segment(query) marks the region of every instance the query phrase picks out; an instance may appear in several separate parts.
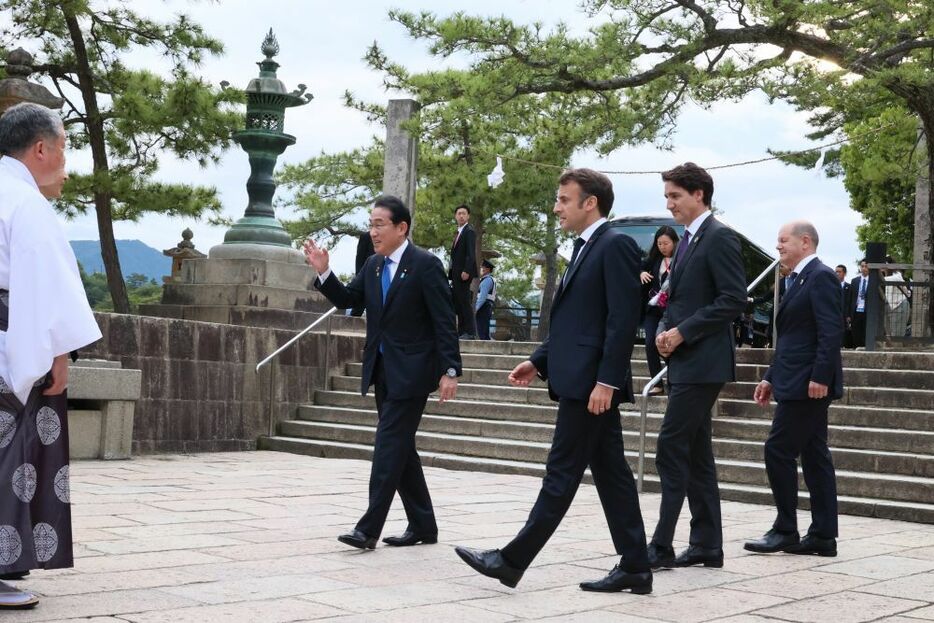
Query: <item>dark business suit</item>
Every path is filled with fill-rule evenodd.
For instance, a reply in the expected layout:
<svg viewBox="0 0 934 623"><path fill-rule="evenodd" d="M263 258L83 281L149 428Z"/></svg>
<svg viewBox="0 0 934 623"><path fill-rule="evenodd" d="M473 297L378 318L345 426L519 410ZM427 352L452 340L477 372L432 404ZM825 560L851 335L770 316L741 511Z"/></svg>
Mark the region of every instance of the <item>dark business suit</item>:
<svg viewBox="0 0 934 623"><path fill-rule="evenodd" d="M338 308L366 306L367 328L361 385L362 395L374 384L379 419L375 442L369 492L369 508L355 527L371 538L378 537L381 532L394 495L398 491L409 521L409 530L418 534L437 534L437 528L430 498L415 445L415 436L429 393L438 388L440 378L449 367L461 372L459 348L454 328L454 317L442 264L435 256L409 243L402 256L384 302L382 298L381 275L384 264L384 255L372 255L348 286L344 286L332 272L324 283L316 282L316 287Z"/></svg>
<svg viewBox="0 0 934 623"><path fill-rule="evenodd" d="M639 315L639 249L631 238L604 224L593 233L557 289L551 312L551 329L548 337L529 359L547 382L551 398L559 403L553 440L540 493L526 524L519 533L502 551L503 558L514 568L526 569L553 533L568 510L588 464L605 513L616 552L622 556L626 572L648 571L644 529L634 478L625 458L618 403L633 401L630 361ZM597 381L618 389L614 393L610 409L597 417L587 411L589 397Z"/></svg>
<svg viewBox="0 0 934 623"><path fill-rule="evenodd" d="M477 277L476 240L476 235L471 225L467 222L451 249L451 261L448 276L451 281L451 289L458 325L458 335L470 334L476 335L474 311L472 307L470 286L473 279ZM465 282L461 277L461 272L465 272L470 276Z"/></svg>
<svg viewBox="0 0 934 623"><path fill-rule="evenodd" d="M841 285L842 315L844 323L844 329L843 344L845 348L853 348L853 340L851 322L852 324L851 299L852 288L849 282L843 281Z"/></svg>
<svg viewBox="0 0 934 623"><path fill-rule="evenodd" d="M645 340L646 357L650 376L653 377L661 371L662 367L661 359L655 344L655 339L658 325L664 313L664 307L647 305L655 294L659 292L668 274L664 267L664 258L660 258L650 265L647 260L643 263L642 270L652 275L652 280L648 283L643 285L643 325Z"/></svg>
<svg viewBox="0 0 934 623"><path fill-rule="evenodd" d="M662 495L659 521L652 541L661 546L671 547L678 518L686 494L692 515L690 544L705 548L721 548L722 538L719 493L711 442L711 410L724 383L735 381L733 320L744 311L746 303L745 273L739 240L733 231L710 215L702 224L673 268L667 309L659 326L659 332L677 327L685 340L672 353L669 359L669 401L657 441L656 466L661 482Z"/></svg>
<svg viewBox="0 0 934 623"><path fill-rule="evenodd" d="M842 398L843 390L841 347L843 335L841 287L833 270L814 257L802 270L788 290L778 310L778 340L773 361L763 378L772 385L772 393L777 403L771 431L765 445L766 469L779 514L773 526L778 532L793 532L797 530L796 514L798 494L797 457L801 455L802 469L810 495L812 518L809 534L828 539L837 537L837 505L834 467L827 444L828 410L831 400ZM828 386L828 396L823 399L808 398L808 388L811 381Z"/></svg>
<svg viewBox="0 0 934 623"><path fill-rule="evenodd" d="M862 275L860 275L851 280L850 285L850 295L848 303L848 309L852 319L851 324L852 341L853 347L864 347L866 338L866 313L868 305L868 300L866 302L862 311L857 311ZM866 283L866 300L868 297L868 276L865 277Z"/></svg>
<svg viewBox="0 0 934 623"><path fill-rule="evenodd" d="M359 273L365 264L367 259L375 253L374 246L370 234L367 230L358 238L358 242L356 250L355 265L355 274ZM363 305L352 308L351 315L357 317L362 316L364 309Z"/></svg>

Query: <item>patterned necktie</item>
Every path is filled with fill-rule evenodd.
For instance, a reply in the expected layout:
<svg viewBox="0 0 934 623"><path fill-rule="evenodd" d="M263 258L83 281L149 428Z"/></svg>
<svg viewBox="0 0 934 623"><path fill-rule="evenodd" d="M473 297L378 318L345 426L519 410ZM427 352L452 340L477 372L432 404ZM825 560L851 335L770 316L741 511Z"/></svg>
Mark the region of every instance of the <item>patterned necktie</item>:
<svg viewBox="0 0 934 623"><path fill-rule="evenodd" d="M688 247L690 243L691 235L690 231L686 231L684 237L678 245L676 251L674 264L676 268L680 267L682 259L685 254Z"/></svg>
<svg viewBox="0 0 934 623"><path fill-rule="evenodd" d="M868 278L862 276L860 283L859 293L859 297L864 299L866 294Z"/></svg>
<svg viewBox="0 0 934 623"><path fill-rule="evenodd" d="M392 260L387 256L384 260L381 276L382 299L384 306L392 279L390 271L390 265L392 264Z"/></svg>
<svg viewBox="0 0 934 623"><path fill-rule="evenodd" d="M576 261L580 251L584 245L586 241L578 236L574 243L573 249L572 256L566 270L563 281L565 281L568 275L571 271Z"/></svg>
<svg viewBox="0 0 934 623"><path fill-rule="evenodd" d="M786 278L785 285L785 293L787 294L790 290L794 284L798 274L797 272L793 272Z"/></svg>

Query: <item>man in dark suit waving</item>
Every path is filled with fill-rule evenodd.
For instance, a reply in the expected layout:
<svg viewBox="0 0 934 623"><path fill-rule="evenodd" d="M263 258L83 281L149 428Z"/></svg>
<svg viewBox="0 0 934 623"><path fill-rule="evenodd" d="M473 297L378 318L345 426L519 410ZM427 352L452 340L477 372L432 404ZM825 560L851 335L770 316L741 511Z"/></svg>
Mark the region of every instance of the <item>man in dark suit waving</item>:
<svg viewBox="0 0 934 623"><path fill-rule="evenodd" d="M315 286L338 308L365 306L367 323L361 391L364 396L371 385L375 385L378 421L369 486L369 507L352 532L340 536L338 540L353 547L373 549L382 530L395 493L399 492L408 520L408 528L402 536L383 539L388 545L403 546L437 542L437 525L415 442L415 435L429 394L440 387L440 402L455 398L461 362L454 324L454 315L441 260L406 240L412 223L410 212L398 197L383 196L376 199L371 212L369 226L375 251L348 286L343 285L330 270L328 252L309 240L304 247L307 261L319 274Z"/></svg>
<svg viewBox="0 0 934 623"><path fill-rule="evenodd" d="M451 292L457 317L459 337L467 339L476 339L475 317L471 301L471 292L470 287L473 279L477 277L476 240L476 235L472 227L469 223L470 209L467 205L459 205L455 211L455 220L458 226L451 250L451 260L448 276L451 282Z"/></svg>
<svg viewBox="0 0 934 623"><path fill-rule="evenodd" d="M580 584L583 590L614 592L627 589L643 595L652 591L652 576L646 555L645 535L635 483L624 454L618 403L633 401L630 361L639 316L640 298L639 268L641 255L634 241L605 222L614 198L611 182L603 174L587 169L570 169L561 176L554 210L563 229L578 234L570 264L559 285L552 308L550 334L528 361L522 362L509 374L509 381L515 386L527 387L536 375L548 380L550 397L558 402L557 421L541 490L525 526L503 550L480 551L457 546L457 554L472 568L513 588L563 519L589 465L607 520L616 551L623 559L604 579Z"/></svg>
<svg viewBox="0 0 934 623"><path fill-rule="evenodd" d="M663 174L667 207L676 221L687 227L676 251L670 282L668 305L659 327L656 344L661 355L669 359L669 400L657 441L656 464L662 491L659 519L649 550L649 558L653 567L688 566L698 564L719 568L723 565L722 534L719 493L711 437L711 411L724 384L736 380L732 323L745 309L746 295L744 267L739 240L732 230L712 217L710 209L714 181L705 170L693 163L685 163ZM686 495L692 516L689 547L675 559L672 545L675 528Z"/></svg>
<svg viewBox="0 0 934 623"><path fill-rule="evenodd" d="M841 398L843 393L841 346L843 337L842 306L839 282L834 272L817 258L818 234L812 223L800 221L787 224L779 231L777 248L783 263L793 267L777 316L778 340L773 361L755 390L754 399L762 406L767 406L772 395L777 402L771 430L765 445L766 468L778 513L772 528L762 538L746 542L745 549L759 553L783 552L836 556L837 510L835 472L827 442L829 406L832 400ZM797 459L799 455L810 498L812 522L806 536L799 540L796 515L798 495Z"/></svg>

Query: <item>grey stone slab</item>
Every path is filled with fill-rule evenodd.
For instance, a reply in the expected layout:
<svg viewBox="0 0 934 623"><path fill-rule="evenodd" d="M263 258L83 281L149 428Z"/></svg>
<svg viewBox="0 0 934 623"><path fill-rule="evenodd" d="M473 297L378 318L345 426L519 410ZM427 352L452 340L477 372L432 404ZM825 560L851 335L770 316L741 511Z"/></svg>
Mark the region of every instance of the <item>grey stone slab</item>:
<svg viewBox="0 0 934 623"><path fill-rule="evenodd" d="M757 610L755 614L803 623L823 623L827 621L845 621L849 623L857 623L874 620L912 610L924 605L922 602L850 591L837 593L804 600L794 601L773 607Z"/></svg>
<svg viewBox="0 0 934 623"><path fill-rule="evenodd" d="M925 620L934 621L934 606L926 606L918 609L904 612L901 616L913 621L917 622L918 619Z"/></svg>
<svg viewBox="0 0 934 623"><path fill-rule="evenodd" d="M307 601L289 598L264 601L252 601L154 611L142 613L123 615L120 620L135 623L202 623L211 622L236 623L288 623L296 621L306 621L333 617L341 614L341 610Z"/></svg>
<svg viewBox="0 0 934 623"><path fill-rule="evenodd" d="M873 580L861 577L856 577L834 573L823 573L818 571L804 570L730 583L728 587L732 590L740 590L766 594L793 599L800 599L812 597L843 591L870 584Z"/></svg>
<svg viewBox="0 0 934 623"><path fill-rule="evenodd" d="M934 571L885 581L861 587L858 591L909 599L916 599L934 603Z"/></svg>
<svg viewBox="0 0 934 623"><path fill-rule="evenodd" d="M256 577L249 577L163 588L164 592L204 603L215 604L274 599L332 591L354 587L351 584L317 576L307 575L299 575Z"/></svg>
<svg viewBox="0 0 934 623"><path fill-rule="evenodd" d="M34 623L104 616L109 616L115 613L125 613L155 611L198 605L196 601L168 594L157 589L145 590L111 591L44 599L40 599L40 604L33 610L3 612L3 623Z"/></svg>
<svg viewBox="0 0 934 623"><path fill-rule="evenodd" d="M195 535L185 535L158 537L143 539L123 539L86 543L89 549L107 554L123 554L149 552L161 552L173 550L186 550L225 546L234 546L242 544L242 542L231 538L208 534L197 534Z"/></svg>
<svg viewBox="0 0 934 623"><path fill-rule="evenodd" d="M442 603L448 603L470 600L472 605L479 605L478 600L496 595L492 591L440 581L412 584L402 583L405 579L400 577L400 583L391 586L375 587L365 587L319 593L304 598L355 613L368 613Z"/></svg>
<svg viewBox="0 0 934 623"><path fill-rule="evenodd" d="M636 596L629 593L585 593L575 586L565 586L558 588L529 592L521 590L517 592L484 599L478 599L471 602L473 606L494 612L510 615L517 618L537 620L542 618L563 616L577 612L609 607L624 603L632 604L637 610L639 605L652 599L648 596Z"/></svg>
<svg viewBox="0 0 934 623"><path fill-rule="evenodd" d="M885 555L871 557L822 566L821 571L844 574L879 580L885 580L918 574L934 569L934 561L899 556Z"/></svg>
<svg viewBox="0 0 934 623"><path fill-rule="evenodd" d="M732 590L725 588L705 588L705 589L662 595L652 599L644 599L640 601L631 601L608 608L614 611L686 623L706 621L750 612L785 602L784 598L768 595Z"/></svg>

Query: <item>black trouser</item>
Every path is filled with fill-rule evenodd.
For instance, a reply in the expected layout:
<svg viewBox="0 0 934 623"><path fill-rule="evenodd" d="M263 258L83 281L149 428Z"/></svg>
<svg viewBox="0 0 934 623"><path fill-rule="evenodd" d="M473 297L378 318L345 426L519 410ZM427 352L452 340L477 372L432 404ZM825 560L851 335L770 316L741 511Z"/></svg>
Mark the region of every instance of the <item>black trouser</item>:
<svg viewBox="0 0 934 623"><path fill-rule="evenodd" d="M651 307L646 312L643 324L645 335L645 341L646 357L649 369L650 377L654 378L662 369L661 359L655 343L655 339L658 325L662 316Z"/></svg>
<svg viewBox="0 0 934 623"><path fill-rule="evenodd" d="M778 402L769 436L765 444L765 462L769 481L778 512L773 528L781 532L797 532L798 475L796 458L800 455L804 479L809 491L812 521L807 533L824 538L836 538L838 533L835 471L827 443L829 398Z"/></svg>
<svg viewBox="0 0 934 623"><path fill-rule="evenodd" d="M476 312L476 318L477 334L481 340L490 340L490 324L493 312L493 304L489 302L485 302Z"/></svg>
<svg viewBox="0 0 934 623"><path fill-rule="evenodd" d="M387 387L382 357L377 360L374 376L378 421L369 485L369 504L366 512L356 525L356 529L372 537L378 537L381 533L394 496L398 492L408 519L408 529L418 534L437 534L437 527L429 493L415 443L415 436L428 396L397 400L386 400Z"/></svg>
<svg viewBox="0 0 934 623"><path fill-rule="evenodd" d="M865 347L866 335L866 316L865 312L854 312L851 323L852 331L852 341L853 347Z"/></svg>
<svg viewBox="0 0 934 623"><path fill-rule="evenodd" d="M454 307L457 317L457 326L458 335L475 335L476 331L474 319L474 313L471 298L471 292L470 288L471 280L466 281L462 281L458 273L453 280L451 287Z"/></svg>
<svg viewBox="0 0 934 623"><path fill-rule="evenodd" d="M671 546L680 512L687 495L692 518L689 544L707 548L722 548L722 532L719 491L711 441L711 411L724 384L672 384L669 389L669 400L657 442L656 467L661 483L662 492L659 519L652 541L663 546Z"/></svg>
<svg viewBox="0 0 934 623"><path fill-rule="evenodd" d="M617 554L622 555L625 571L642 572L648 570L644 527L634 478L625 457L618 405L598 416L588 413L586 401L561 399L552 444L540 493L527 522L518 534L502 551L503 557L514 567L526 569L557 528L570 506L586 469L589 465Z"/></svg>

